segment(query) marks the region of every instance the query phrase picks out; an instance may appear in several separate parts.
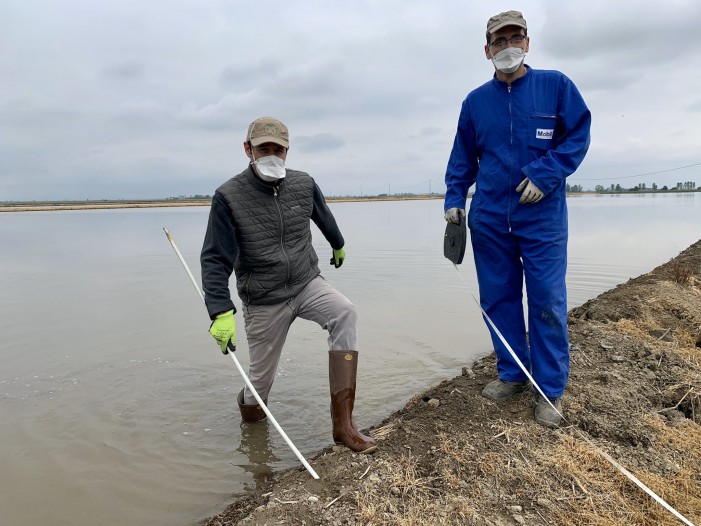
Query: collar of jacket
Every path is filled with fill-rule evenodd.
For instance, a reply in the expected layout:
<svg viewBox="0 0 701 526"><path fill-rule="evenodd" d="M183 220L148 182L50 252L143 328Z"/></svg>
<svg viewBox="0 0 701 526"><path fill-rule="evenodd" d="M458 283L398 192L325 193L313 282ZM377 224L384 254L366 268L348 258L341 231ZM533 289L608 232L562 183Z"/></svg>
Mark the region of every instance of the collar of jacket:
<svg viewBox="0 0 701 526"><path fill-rule="evenodd" d="M526 69L526 73L521 77L512 81L510 85L512 88L517 87L524 82L527 77L529 77L532 68L526 64L524 64ZM506 82L498 80L495 71L492 82L498 87L502 89L506 89L510 86Z"/></svg>
<svg viewBox="0 0 701 526"><path fill-rule="evenodd" d="M248 169L244 172L247 180L251 185L260 190L267 193L273 194L276 187L279 190L283 188L286 180L286 178L282 178L282 179L273 183L269 183L264 181L257 176L254 172L253 167L249 164Z"/></svg>

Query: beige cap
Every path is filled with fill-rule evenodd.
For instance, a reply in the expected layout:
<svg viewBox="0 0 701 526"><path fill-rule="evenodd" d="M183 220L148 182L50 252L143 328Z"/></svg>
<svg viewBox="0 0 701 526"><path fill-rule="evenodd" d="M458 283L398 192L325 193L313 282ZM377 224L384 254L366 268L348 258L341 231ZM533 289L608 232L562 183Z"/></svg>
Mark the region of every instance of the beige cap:
<svg viewBox="0 0 701 526"><path fill-rule="evenodd" d="M278 144L289 149L289 134L287 126L278 120L271 117L262 117L252 122L249 126L246 139L250 142L252 146L257 146L264 143L270 142Z"/></svg>
<svg viewBox="0 0 701 526"><path fill-rule="evenodd" d="M502 12L490 18L487 24L487 38L491 34L507 26L517 26L527 30L527 24L520 11L511 10L511 11Z"/></svg>

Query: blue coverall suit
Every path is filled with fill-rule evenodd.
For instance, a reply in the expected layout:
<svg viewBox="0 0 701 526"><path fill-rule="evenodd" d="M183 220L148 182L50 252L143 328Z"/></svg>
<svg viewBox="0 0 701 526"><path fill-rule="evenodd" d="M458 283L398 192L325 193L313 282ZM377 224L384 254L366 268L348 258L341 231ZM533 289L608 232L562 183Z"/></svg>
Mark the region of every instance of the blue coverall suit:
<svg viewBox="0 0 701 526"><path fill-rule="evenodd" d="M462 105L456 136L445 176L446 185L445 210L465 207L468 188L477 184L467 216L478 280L481 305L548 398L561 397L566 387L569 369L566 286L568 225L566 201L566 177L573 173L581 163L589 147L591 115L576 86L563 74L557 71L535 70L527 66L526 74L509 85L494 78L468 94ZM490 327L493 344L497 355L498 376L504 381L524 381L526 376ZM515 189L527 176L545 195L538 203L519 204L520 194ZM528 305L528 325L530 349L527 342L523 308L523 281L525 277Z"/></svg>

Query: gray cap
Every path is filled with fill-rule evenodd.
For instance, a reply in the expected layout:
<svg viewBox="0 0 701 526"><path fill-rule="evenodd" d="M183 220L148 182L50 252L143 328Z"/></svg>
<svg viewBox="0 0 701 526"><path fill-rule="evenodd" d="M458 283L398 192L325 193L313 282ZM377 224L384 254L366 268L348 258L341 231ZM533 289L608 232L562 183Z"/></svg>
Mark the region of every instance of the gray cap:
<svg viewBox="0 0 701 526"><path fill-rule="evenodd" d="M487 36L507 26L517 26L527 30L527 24L521 12L512 10L500 13L490 18L487 24L487 30L486 32Z"/></svg>
<svg viewBox="0 0 701 526"><path fill-rule="evenodd" d="M250 142L252 146L257 146L269 142L275 143L289 149L289 134L287 126L278 120L271 117L262 117L252 122L249 126L246 139Z"/></svg>

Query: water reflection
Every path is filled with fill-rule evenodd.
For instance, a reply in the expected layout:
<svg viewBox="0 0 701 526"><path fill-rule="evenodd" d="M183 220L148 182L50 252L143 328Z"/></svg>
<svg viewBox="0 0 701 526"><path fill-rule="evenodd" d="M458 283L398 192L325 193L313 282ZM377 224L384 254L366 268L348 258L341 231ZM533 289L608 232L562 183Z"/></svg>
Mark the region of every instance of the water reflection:
<svg viewBox="0 0 701 526"><path fill-rule="evenodd" d="M280 460L273 452L270 434L269 420L265 419L260 421L251 423L240 422L240 444L237 449L248 462L243 462L239 459L238 464L245 472L250 474L254 484L253 488L246 481L245 486L248 491L259 492L265 487L265 483L273 477L272 465Z"/></svg>

